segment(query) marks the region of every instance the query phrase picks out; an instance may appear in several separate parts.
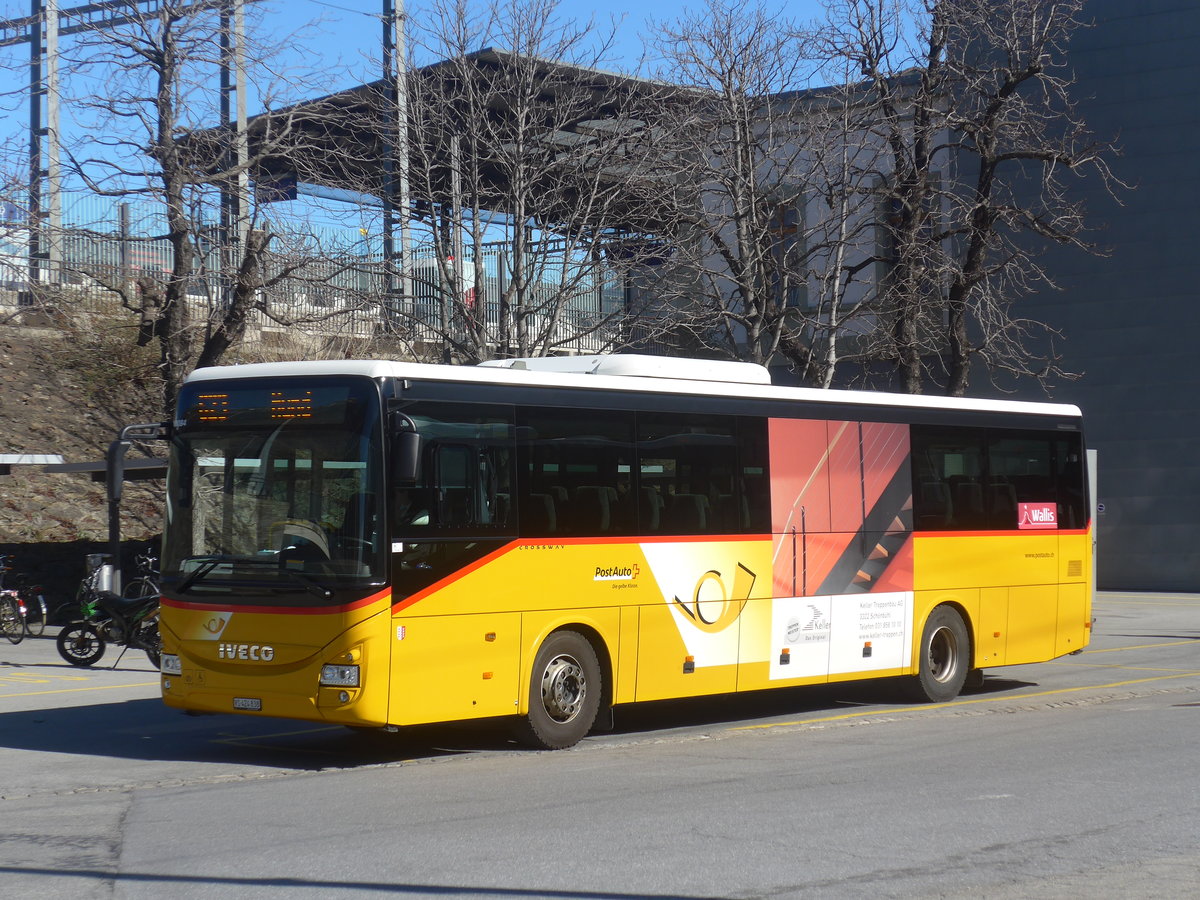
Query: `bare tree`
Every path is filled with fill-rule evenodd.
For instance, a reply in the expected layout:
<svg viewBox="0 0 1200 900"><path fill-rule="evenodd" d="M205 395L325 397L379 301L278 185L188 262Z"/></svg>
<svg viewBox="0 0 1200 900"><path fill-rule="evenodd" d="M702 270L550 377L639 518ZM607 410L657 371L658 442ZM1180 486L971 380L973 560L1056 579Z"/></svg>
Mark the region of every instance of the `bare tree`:
<svg viewBox="0 0 1200 900"><path fill-rule="evenodd" d="M138 322L138 344L158 346L164 410L169 415L180 384L194 365L213 365L242 340L255 315L290 325L304 319L270 303L271 289L295 277L322 254L300 250L312 235L280 235L266 217L264 205L245 189L250 172L282 145L294 150L299 140L286 102L306 83L298 77L284 78L274 60L289 40L256 41L256 17L250 12L245 30L235 23L232 4L218 0L163 0L155 5L131 5L116 26L85 31L63 52L63 69L71 73L63 100L86 127L84 135L68 145L64 169L96 195L141 204L155 211L145 243L165 243L169 249L165 265L135 273L111 266L84 266L86 275L113 293ZM238 43L255 105L270 114L259 116L253 154L237 154L233 128L220 127L218 70ZM223 202L228 210L220 228L216 224ZM327 265L319 277L329 278Z"/></svg>
<svg viewBox="0 0 1200 900"><path fill-rule="evenodd" d="M622 341L622 323L637 313L622 302L602 302L653 245L645 237L654 229L646 185L656 167L648 120L654 107L669 91L662 86L601 70L612 36L589 23L560 22L557 0L513 0L476 7L465 0L434 0L413 40L419 51L443 61L413 72L408 98L412 135L412 195L426 219L430 263L417 268L415 313L421 325L441 341L447 358L475 362L497 356L543 355L567 349L599 349Z"/></svg>
<svg viewBox="0 0 1200 900"><path fill-rule="evenodd" d="M826 23L807 32L762 8L709 0L701 10L657 31L664 74L696 90L688 118L664 129L678 140L679 182L692 188L674 210L673 263L657 287L698 347L760 362L785 360L809 383L831 386L844 362L869 373L882 363L896 368L905 391L922 391L933 382L950 394L963 394L976 361L992 376L1070 377L1057 366L1052 331L1013 306L1024 296L1054 283L1038 256L1052 242L1088 250L1086 211L1069 196L1070 179L1091 175L1117 186L1105 162L1110 148L1091 137L1071 103L1066 51L1084 0L837 0L828 4ZM808 88L815 77L827 79L830 87Z"/></svg>
<svg viewBox="0 0 1200 900"><path fill-rule="evenodd" d="M872 245L878 231L878 190L886 149L871 137L873 110L859 84L846 77L845 70L824 68L824 73L832 77L831 86L808 91L798 108L795 126L798 142L807 149L796 178L804 184L803 252L796 252L796 259L804 264L795 276L803 285L806 301L796 310L780 342L780 352L807 383L827 389L836 383L843 363L862 364L868 346L862 338L871 333L879 298L875 258L862 248Z"/></svg>
<svg viewBox="0 0 1200 900"><path fill-rule="evenodd" d="M1067 48L1072 33L1080 26L1084 0L927 0L909 5L889 0L843 0L831 5L830 28L824 36L829 54L855 65L870 93L874 136L887 148L888 166L879 183L879 203L883 238L875 257L890 270L880 284L879 323L873 355L896 366L904 390L918 393L932 381L951 396L965 393L975 360L990 374L1035 377L1044 382L1069 375L1059 368L1046 325L1017 313L1015 303L1040 288L1053 287L1052 275L1039 262L1040 250L1053 243L1097 252L1088 241L1086 210L1069 195L1071 178L1099 176L1112 191L1117 185L1106 162L1110 147L1094 139L1072 105ZM904 36L913 22L918 42L911 48Z"/></svg>
<svg viewBox="0 0 1200 900"><path fill-rule="evenodd" d="M661 123L662 147L676 163L679 188L669 217L673 252L654 289L698 347L726 356L764 363L782 353L809 370L812 341L804 337L804 309L798 298L807 288L807 271L814 251L805 225L807 151L801 117L809 56L805 41L793 24L764 7L709 0L698 10L657 26L653 41L661 61L661 79L679 82L690 101Z"/></svg>
<svg viewBox="0 0 1200 900"><path fill-rule="evenodd" d="M840 363L859 360L877 301L873 258L862 248L874 240L883 147L870 133L875 113L857 78L847 78L844 61L823 57L815 37L766 8L711 0L701 11L659 28L655 42L664 61L663 77L682 78L688 89L678 116L660 126L676 164L677 202L671 208L671 263L660 271L654 290L668 302L677 327L687 328L696 349L763 363L785 362L807 383L823 387L834 385ZM832 86L811 88L808 82L824 77Z"/></svg>

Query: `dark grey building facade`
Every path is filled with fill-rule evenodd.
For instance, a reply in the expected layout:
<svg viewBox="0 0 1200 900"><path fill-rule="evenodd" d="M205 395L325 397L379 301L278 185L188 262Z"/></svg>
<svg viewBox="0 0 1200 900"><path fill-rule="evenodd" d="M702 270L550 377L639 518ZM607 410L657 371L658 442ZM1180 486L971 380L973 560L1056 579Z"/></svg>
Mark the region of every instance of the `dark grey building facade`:
<svg viewBox="0 0 1200 900"><path fill-rule="evenodd" d="M1089 0L1085 10L1096 26L1076 33L1069 52L1078 81L1075 93L1083 117L1098 137L1114 139L1121 149L1113 170L1132 187L1116 204L1097 182L1083 186L1093 221L1104 228L1094 237L1111 252L1105 259L1056 248L1045 262L1062 289L1025 300L1030 314L1062 330L1065 340L1057 344L1065 369L1083 374L1077 381L1058 386L1053 399L1077 404L1084 410L1088 442L1099 453L1098 585L1113 590L1200 591L1200 256L1196 239L1200 206L1200 2L1192 0ZM1024 397L1038 399L1037 388L1024 387Z"/></svg>

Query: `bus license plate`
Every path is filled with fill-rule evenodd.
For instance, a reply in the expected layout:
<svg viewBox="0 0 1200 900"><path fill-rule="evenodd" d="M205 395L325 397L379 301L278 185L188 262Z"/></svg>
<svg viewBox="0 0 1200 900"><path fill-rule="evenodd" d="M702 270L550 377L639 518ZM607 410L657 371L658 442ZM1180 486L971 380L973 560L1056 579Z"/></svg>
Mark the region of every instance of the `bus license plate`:
<svg viewBox="0 0 1200 900"><path fill-rule="evenodd" d="M233 708L236 710L257 711L261 711L262 707L262 701L258 698L249 698L235 697L233 700Z"/></svg>

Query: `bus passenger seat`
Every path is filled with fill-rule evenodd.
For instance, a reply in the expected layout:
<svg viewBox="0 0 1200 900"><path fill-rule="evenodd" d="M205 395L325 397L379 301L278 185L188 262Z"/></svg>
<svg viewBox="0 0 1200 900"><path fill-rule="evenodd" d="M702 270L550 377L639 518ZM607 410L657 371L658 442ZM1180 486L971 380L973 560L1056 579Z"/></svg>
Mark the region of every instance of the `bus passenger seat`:
<svg viewBox="0 0 1200 900"><path fill-rule="evenodd" d="M700 494L677 494L671 496L668 510L669 516L668 531L684 534L703 532L707 530L709 505L707 496Z"/></svg>
<svg viewBox="0 0 1200 900"><path fill-rule="evenodd" d="M664 504L662 499L655 488L651 486L644 486L640 488L639 505L639 529L643 532L657 532L661 526L661 514Z"/></svg>
<svg viewBox="0 0 1200 900"><path fill-rule="evenodd" d="M723 531L734 532L741 531L748 527L750 520L749 505L745 497L731 494L721 494L717 496L713 514L713 526Z"/></svg>
<svg viewBox="0 0 1200 900"><path fill-rule="evenodd" d="M983 524L984 516L984 507L982 486L975 480L961 480L955 486L955 508L959 526L964 527L978 527Z"/></svg>
<svg viewBox="0 0 1200 900"><path fill-rule="evenodd" d="M610 486L596 485L583 485L576 488L573 500L577 533L586 534L597 532L606 532L610 529L611 519L611 505L616 499L616 490Z"/></svg>
<svg viewBox="0 0 1200 900"><path fill-rule="evenodd" d="M1016 495L1014 486L1008 482L993 481L987 485L988 497L988 511L992 519L998 524L1002 524L1006 527L1013 527L1017 520L1016 516L1017 506Z"/></svg>
<svg viewBox="0 0 1200 900"><path fill-rule="evenodd" d="M532 493L527 496L527 503L522 511L524 519L522 526L522 531L533 536L556 533L557 529L557 519L554 500L550 494L544 493Z"/></svg>
<svg viewBox="0 0 1200 900"><path fill-rule="evenodd" d="M917 529L941 530L949 526L953 518L953 507L948 484L943 481L924 481L920 486Z"/></svg>

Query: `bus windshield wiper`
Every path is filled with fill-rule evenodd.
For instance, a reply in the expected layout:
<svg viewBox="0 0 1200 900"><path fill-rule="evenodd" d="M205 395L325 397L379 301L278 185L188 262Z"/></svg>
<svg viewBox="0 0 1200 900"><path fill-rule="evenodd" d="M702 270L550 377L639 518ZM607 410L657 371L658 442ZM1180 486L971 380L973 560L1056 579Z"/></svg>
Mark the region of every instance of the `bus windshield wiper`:
<svg viewBox="0 0 1200 900"><path fill-rule="evenodd" d="M280 568L279 571L285 574L295 581L299 583L309 592L323 600L328 600L332 598L333 592L329 589L321 585L317 579L307 573L285 568Z"/></svg>
<svg viewBox="0 0 1200 900"><path fill-rule="evenodd" d="M230 562L235 558L227 555L216 555L205 557L194 557L203 561L175 588L178 593L186 593L196 583L206 578L216 566L224 562Z"/></svg>
<svg viewBox="0 0 1200 900"><path fill-rule="evenodd" d="M263 567L269 566L274 570L286 575L292 582L298 583L307 591L321 599L328 600L333 596L332 591L322 585L312 576L305 573L281 567L276 568L276 560L224 555L193 558L201 560L197 568L187 575L176 589L177 593L185 593L197 583L206 579L217 566L223 563L233 563L255 565ZM281 588L258 584L258 587L277 590Z"/></svg>

